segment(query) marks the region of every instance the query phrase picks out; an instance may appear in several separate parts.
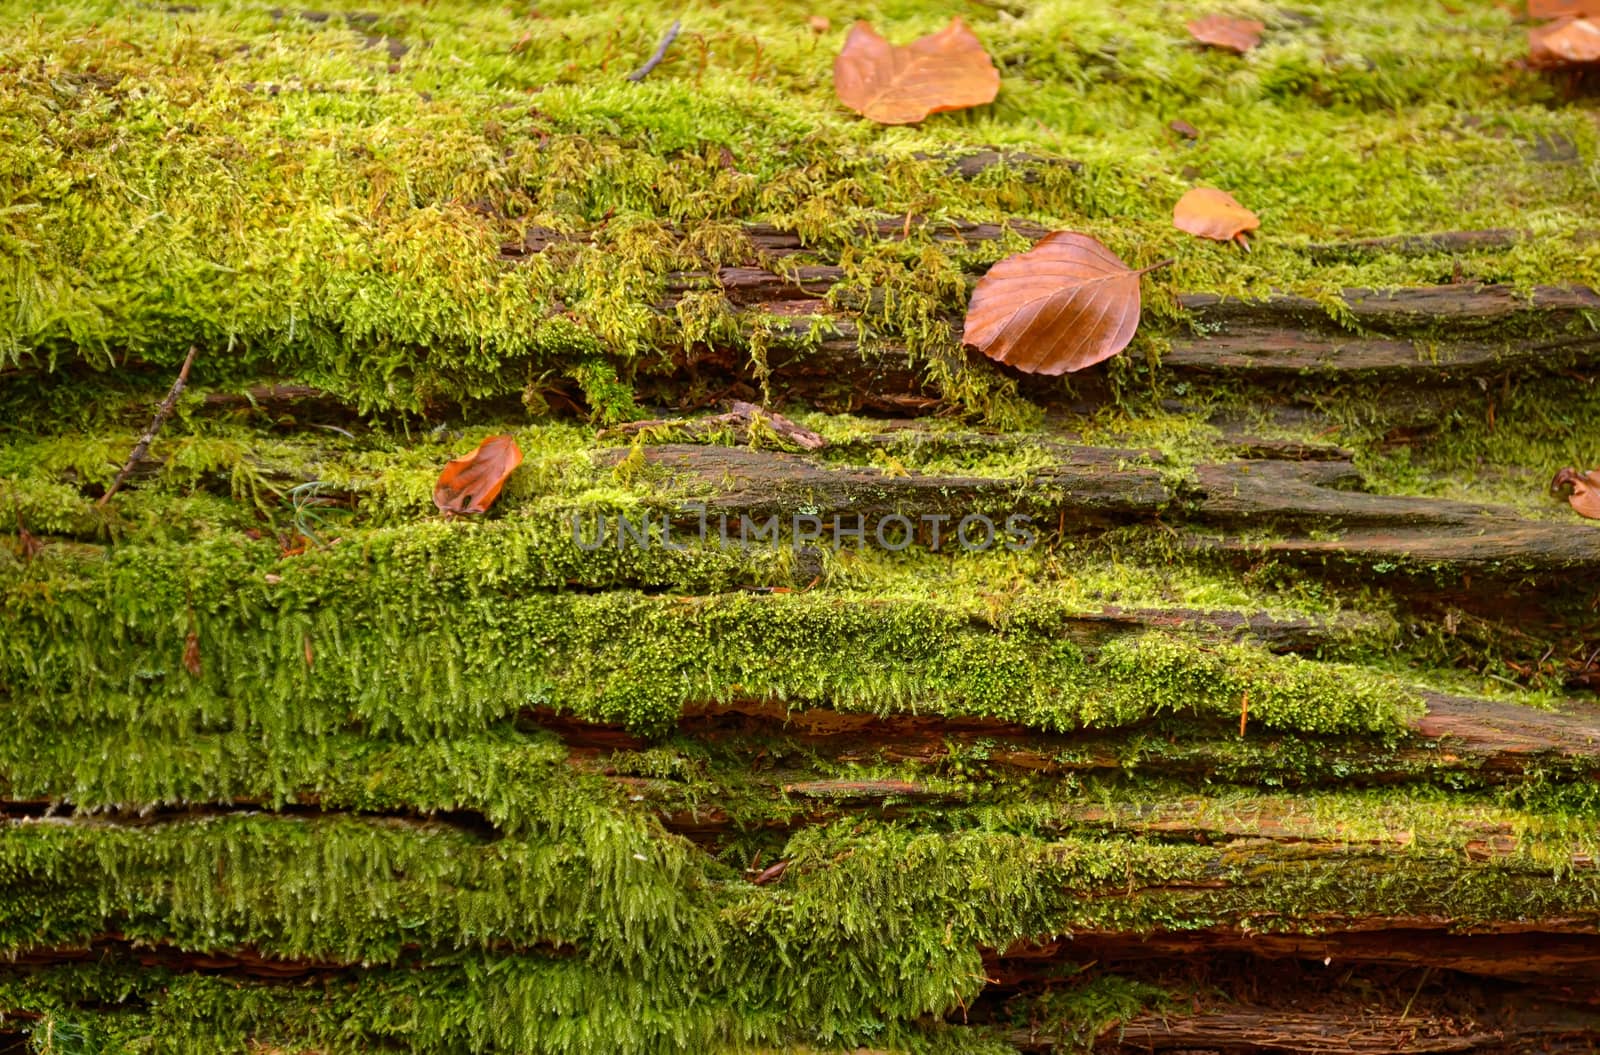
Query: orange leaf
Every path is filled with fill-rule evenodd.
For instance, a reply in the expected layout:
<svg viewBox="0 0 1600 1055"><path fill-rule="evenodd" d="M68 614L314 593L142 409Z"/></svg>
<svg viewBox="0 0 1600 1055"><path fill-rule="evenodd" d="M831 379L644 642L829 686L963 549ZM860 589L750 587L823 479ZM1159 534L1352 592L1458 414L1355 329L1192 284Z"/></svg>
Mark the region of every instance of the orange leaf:
<svg viewBox="0 0 1600 1055"><path fill-rule="evenodd" d="M200 677L203 671L198 634L196 630L190 630L186 637L183 655L183 663L191 675L195 677Z"/></svg>
<svg viewBox="0 0 1600 1055"><path fill-rule="evenodd" d="M511 435L497 435L486 438L472 454L449 462L441 474L433 492L434 504L447 515L482 514L493 504L510 474L521 464L523 454Z"/></svg>
<svg viewBox="0 0 1600 1055"><path fill-rule="evenodd" d="M1591 519L1600 519L1600 468L1585 474L1567 466L1560 470L1552 482L1551 491L1559 493L1563 487L1571 487L1568 500L1573 509L1582 516Z"/></svg>
<svg viewBox="0 0 1600 1055"><path fill-rule="evenodd" d="M851 110L882 124L914 124L932 114L992 103L999 89L999 74L979 41L957 16L943 31L920 38L907 46L892 46L863 20L853 25L834 65L835 86L838 99Z"/></svg>
<svg viewBox="0 0 1600 1055"><path fill-rule="evenodd" d="M831 22L826 16L811 15L807 20L809 27L814 33L821 34L828 32L831 27Z"/></svg>
<svg viewBox="0 0 1600 1055"><path fill-rule="evenodd" d="M1260 219L1226 192L1212 188L1201 187L1189 190L1174 206L1173 223L1179 229L1198 236L1223 241L1231 241L1241 238L1243 232L1260 227Z"/></svg>
<svg viewBox="0 0 1600 1055"><path fill-rule="evenodd" d="M1600 23L1586 18L1566 18L1531 30L1529 34L1530 64L1542 68L1559 68L1600 63Z"/></svg>
<svg viewBox="0 0 1600 1055"><path fill-rule="evenodd" d="M1186 23L1186 27L1193 39L1205 45L1231 50L1242 54L1256 47L1265 28L1264 24L1256 20L1217 15L1211 15Z"/></svg>
<svg viewBox="0 0 1600 1055"><path fill-rule="evenodd" d="M1584 17L1600 17L1600 0L1528 0L1528 14L1531 18L1544 19L1555 19L1569 16Z"/></svg>
<svg viewBox="0 0 1600 1055"><path fill-rule="evenodd" d="M1093 237L1073 232L1053 232L1027 251L999 261L978 281L966 317L963 340L990 358L1026 372L1053 375L1080 370L1117 354L1129 343L1139 323L1141 270L1132 269Z"/></svg>

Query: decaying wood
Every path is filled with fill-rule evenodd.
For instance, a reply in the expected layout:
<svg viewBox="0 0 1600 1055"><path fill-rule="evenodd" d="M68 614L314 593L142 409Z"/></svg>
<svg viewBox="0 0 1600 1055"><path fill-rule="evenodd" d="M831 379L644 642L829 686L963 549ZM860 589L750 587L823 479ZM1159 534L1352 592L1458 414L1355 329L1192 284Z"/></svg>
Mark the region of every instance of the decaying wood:
<svg viewBox="0 0 1600 1055"><path fill-rule="evenodd" d="M1145 1013L1103 1035L1101 1044L1117 1051L1207 1053L1281 1052L1302 1055L1408 1055L1426 1053L1481 1053L1485 1055L1554 1055L1592 1051L1592 1039L1600 1027L1600 1013L1536 998L1502 1001L1495 1010L1455 1007L1434 1010L1393 1006L1379 1011L1351 1000L1345 1007L1311 1012L1281 1006L1240 1004L1192 1013ZM1022 1047L1042 1050L1055 1045L1030 1042L1026 1033L1016 1033L1010 1038Z"/></svg>
<svg viewBox="0 0 1600 1055"><path fill-rule="evenodd" d="M1323 304L1284 294L1257 300L1227 300L1204 293L1177 298L1191 325L1169 335L1160 368L1172 374L1252 386L1273 407L1315 402L1332 384L1405 382L1405 390L1384 405L1395 426L1435 420L1451 406L1481 394L1461 382L1502 383L1511 377L1559 374L1600 369L1600 294L1584 288L1541 287L1524 296L1507 286L1462 284L1390 290L1347 290L1337 305L1339 320ZM720 290L736 313L763 315L762 326L772 340L758 367L740 347L715 346L664 349L645 362L637 381L641 395L671 406L683 400L686 387L751 401L767 390L826 409L896 414L932 412L942 404L925 363L913 362L892 335L878 334L856 314L833 307L828 296L846 276L837 265L808 264L779 270L753 263L706 273L683 273L669 278L663 312L692 289ZM334 397L306 386L262 384L243 394L211 393L203 403L208 410L258 406L275 411L340 406ZM1058 380L1017 375L1022 392L1043 406L1091 412L1107 398L1092 376L1077 380L1082 394L1071 396ZM928 226L932 237L963 241L1045 233L1019 226L958 224ZM752 254L781 257L802 250L795 237L760 227L752 236ZM953 309L947 321L952 349L958 344L959 322ZM882 222L884 237L908 230L904 221ZM532 232L533 245L546 245L557 234ZM981 369L996 369L975 353L964 353Z"/></svg>
<svg viewBox="0 0 1600 1055"><path fill-rule="evenodd" d="M1480 251L1507 248L1520 243L1529 237L1529 232L1509 228L1482 230L1452 231L1424 234L1406 234L1309 245L1307 251L1311 258L1320 262L1354 257L1393 254L1407 256Z"/></svg>
<svg viewBox="0 0 1600 1055"><path fill-rule="evenodd" d="M1196 466L1190 483L1175 486L1162 475L1155 452L1059 443L1049 448L1058 460L1023 480L889 472L873 468L826 468L799 454L683 443L642 447L647 462L666 468L712 517L789 515L802 507L827 522L900 513L912 518L943 513L1028 514L1045 531L1058 524L1073 532L1113 522L1156 518L1183 533L1186 544L1196 549L1314 559L1337 558L1364 564L1389 562L1448 567L1484 573L1567 570L1600 571L1600 532L1583 522L1530 520L1502 507L1440 499L1372 494L1357 490L1363 477L1349 460L1246 459ZM1265 540L1244 535L1271 528L1286 534ZM603 464L621 459L625 451L600 452Z"/></svg>
<svg viewBox="0 0 1600 1055"><path fill-rule="evenodd" d="M275 412L299 409L329 410L342 408L344 404L334 395L317 387L299 384L263 384L253 386L242 392L208 391L201 399L202 408L208 410L260 409Z"/></svg>
<svg viewBox="0 0 1600 1055"><path fill-rule="evenodd" d="M1348 969L1352 964L1384 964L1445 969L1479 977L1525 982L1565 981L1593 992L1600 979L1600 939L1593 919L1519 921L1465 928L1446 917L1409 918L1395 915L1352 927L1335 921L1317 934L1295 934L1227 927L1135 935L1113 931L1082 931L1040 943L1022 943L1001 953L990 952L990 964L1005 983L1014 984L1037 974L1052 960L1094 960L1113 965L1208 954L1238 954L1271 961L1300 960Z"/></svg>
<svg viewBox="0 0 1600 1055"><path fill-rule="evenodd" d="M1334 320L1325 306L1299 297L1275 296L1259 301L1229 301L1205 294L1179 297L1193 329L1172 334L1160 358L1161 369L1178 378L1189 376L1254 386L1273 404L1311 402L1328 392L1325 384L1406 382L1407 390L1384 406L1395 425L1432 420L1476 389L1464 389L1460 382L1587 371L1592 375L1600 361L1600 332L1590 320L1600 313L1600 294L1581 288L1541 288L1524 298L1508 287L1461 285L1380 291L1348 290L1338 306L1344 322ZM765 356L761 378L744 353L731 349L704 346L664 357L653 389L665 397L675 378L690 376L755 393L764 383L791 398L834 409L902 413L939 404L924 367L912 361L891 336L878 335L852 315L834 311L825 297L839 269L813 265L785 275L759 268L725 268L712 277L680 276L672 288L687 291L697 280L722 291L737 311L765 314L764 326L779 338ZM1045 406L1064 407L1065 390L1057 380L1016 375L1024 395ZM1074 410L1091 410L1103 399L1091 376L1077 381L1089 402ZM947 320L952 348L958 343L959 321L954 311Z"/></svg>
<svg viewBox="0 0 1600 1055"><path fill-rule="evenodd" d="M4 962L26 967L125 960L142 966L179 971L219 972L266 980L283 981L342 973L359 965L349 963L301 959L283 959L265 955L247 946L237 946L225 952L207 953L186 950L169 945L142 940L135 942L123 935L114 933L96 936L77 946L36 949L7 958Z"/></svg>
<svg viewBox="0 0 1600 1055"><path fill-rule="evenodd" d="M8 826L24 829L31 825L81 829L145 828L181 822L228 817L268 814L290 817L315 817L333 814L358 817L375 825L424 831L446 827L487 840L501 836L500 830L484 813L470 809L412 810L396 809L378 810L325 806L317 794L301 791L291 801L276 803L250 797L211 802L191 802L158 806L79 808L69 801L39 799L4 798L5 788L0 784L0 833Z"/></svg>
<svg viewBox="0 0 1600 1055"><path fill-rule="evenodd" d="M995 987L981 1012L988 1020L1011 992L1029 993L1049 984L1060 964L1094 962L1110 970L1181 986L1177 999L1102 1028L1093 1051L1356 1053L1404 1055L1423 1052L1510 1053L1590 1052L1600 1028L1600 1007L1593 1002L1597 941L1577 928L1506 927L1456 934L1438 920L1396 921L1396 930L1337 929L1312 937L1215 930L1141 937L1109 932L1088 932L984 955L985 975ZM1012 1031L1007 1038L1023 1051L1081 1051L1044 1022Z"/></svg>
<svg viewBox="0 0 1600 1055"><path fill-rule="evenodd" d="M670 431L681 434L686 438L703 438L715 436L725 430L731 433L737 442L749 444L755 441L757 427L763 427L787 442L804 450L813 451L826 446L826 440L817 433L797 425L784 416L744 401L734 401L729 411L718 415L689 419L654 419L631 422L601 431L596 438L601 440L634 436L651 431Z"/></svg>
<svg viewBox="0 0 1600 1055"><path fill-rule="evenodd" d="M993 719L847 713L824 708L791 708L778 701L743 700L722 704L703 703L687 705L677 727L681 735L704 741L787 739L838 761L933 762L958 749L984 743L989 762L999 768L1045 774L1143 769L1125 731L1085 731L1071 734L1049 733ZM1368 783L1412 780L1422 767L1473 774L1488 782L1513 782L1551 762L1600 772L1600 705L1572 703L1555 711L1433 692L1423 694L1425 712L1411 724L1411 737L1393 747L1324 737L1328 752L1365 759ZM545 707L528 711L531 720L560 736L580 758L601 759L613 751L642 749L648 744L619 725L580 720ZM1158 760L1156 768L1166 776L1203 772L1213 764L1196 730L1186 727L1185 735L1195 740L1186 760L1169 756ZM1252 742L1271 744L1276 735L1251 731ZM1161 736L1159 725L1150 734Z"/></svg>

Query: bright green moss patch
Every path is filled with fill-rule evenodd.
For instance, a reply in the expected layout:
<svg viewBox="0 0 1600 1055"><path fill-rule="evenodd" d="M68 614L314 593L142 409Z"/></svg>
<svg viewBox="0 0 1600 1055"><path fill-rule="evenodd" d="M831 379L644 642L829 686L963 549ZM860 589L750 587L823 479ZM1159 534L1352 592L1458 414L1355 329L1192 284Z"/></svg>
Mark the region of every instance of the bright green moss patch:
<svg viewBox="0 0 1600 1055"><path fill-rule="evenodd" d="M1477 865L1460 852L1421 847L1405 855L1311 846L1161 844L1078 836L1046 838L978 828L944 833L862 821L801 831L783 849L791 868L782 885L766 888L671 869L670 844L654 843L633 854L625 841L606 857L553 852L536 834L487 844L424 826L247 817L131 828L22 824L0 832L0 881L10 890L0 934L11 948L78 940L110 928L203 951L242 945L301 956L405 963L407 971L366 973L359 985L379 987L367 1014L348 1016L349 1027L386 1032L377 1023L424 1013L421 992L477 994L483 1047L509 1027L527 1030L523 1050L562 1050L569 1015L596 1014L615 1002L652 1009L642 1027L673 1032L729 1025L748 1040L847 1043L904 1036L910 1022L951 1013L976 995L981 984L979 950L1084 929L1183 929L1244 923L1294 931L1379 913L1447 914L1457 920L1588 918L1598 912L1594 875L1579 871L1554 884L1550 868L1524 859ZM511 942L563 941L563 949L504 950L492 967L473 951L491 937ZM230 1015L201 1003L185 1010L189 1029L214 1028ZM62 992L46 984L21 1006L48 1008ZM336 1002L345 981L331 978L320 985ZM545 991L539 1010L525 1003L536 985ZM613 897L620 915L599 918ZM409 999L410 984L433 980Z"/></svg>
<svg viewBox="0 0 1600 1055"><path fill-rule="evenodd" d="M691 599L623 591L590 595L544 591L562 583L560 566L536 559L536 537L509 529L486 534L471 525L442 523L279 561L272 546L215 545L206 556L126 546L58 578L41 558L7 580L5 616L12 630L0 650L0 666L14 706L43 720L92 721L113 718L151 727L330 731L357 720L376 730L474 730L536 703L642 729L662 729L689 703L756 697L845 710L979 715L1053 730L1124 725L1163 713L1236 715L1248 692L1258 720L1267 726L1320 732L1393 731L1418 707L1415 694L1393 677L1267 653L1256 646L1205 644L1168 633L1132 634L1087 647L1073 640L1072 607L1041 593L995 609L908 593L729 593ZM191 634L203 661L198 675L183 666Z"/></svg>
<svg viewBox="0 0 1600 1055"><path fill-rule="evenodd" d="M987 1030L925 1019L900 1023L872 1015L853 1021L830 1042L778 1009L759 1017L727 1004L726 996L695 990L676 993L639 986L626 975L597 969L568 958L527 955L491 959L466 956L422 969L364 970L286 982L239 981L180 969L139 967L120 962L9 970L0 975L0 1005L41 1016L16 1022L42 1050L141 1051L153 1044L182 1053L253 1053L264 1049L356 1053L377 1051L583 1053L601 1050L805 1055L852 1050L867 1042L898 1055L1004 1055L1015 1050ZM847 1045L840 1034L858 1039Z"/></svg>
<svg viewBox="0 0 1600 1055"><path fill-rule="evenodd" d="M1546 237L1473 257L1468 278L1518 282L1595 282L1600 249L1564 236L1600 224L1592 173L1598 133L1577 107L1559 107L1554 84L1513 66L1525 36L1499 8L1451 14L1420 0L1374 10L1316 3L1291 17L1261 9L1270 29L1261 48L1243 58L1194 47L1171 12L1153 3L1107 11L1081 0L1053 0L1018 15L974 14L974 27L1004 70L995 105L889 130L853 118L832 99L830 61L852 16L869 16L897 40L934 28L945 14L905 5L830 13L835 29L818 37L805 23L815 6L685 9L686 36L644 84L621 80L656 39L626 5L542 6L538 15L449 4L377 11L377 21L310 20L245 4L214 3L194 12L64 1L10 21L1 74L0 295L4 360L32 365L176 363L192 341L204 347L199 373L208 383L275 373L322 385L368 408L416 409L531 391L549 374L577 377L599 417L629 414L628 365L649 350L680 345L687 319L656 307L667 273L742 261L737 221L771 221L837 256L871 217L913 214L991 220L1017 215L1097 234L1131 261L1178 260L1152 280L1153 316L1170 318L1173 291L1306 291L1438 281L1445 259L1384 257L1324 266L1302 251L1309 242L1461 227L1527 227ZM947 346L928 321L965 301L956 255L923 236L882 253L847 254L846 271L888 297L871 327L934 361ZM1225 185L1265 219L1252 256L1173 232L1170 204L1193 183ZM1082 164L1007 165L964 181L925 157L991 145ZM600 233L508 264L497 249L532 227ZM1192 144L1165 128L1179 116L1202 130Z"/></svg>

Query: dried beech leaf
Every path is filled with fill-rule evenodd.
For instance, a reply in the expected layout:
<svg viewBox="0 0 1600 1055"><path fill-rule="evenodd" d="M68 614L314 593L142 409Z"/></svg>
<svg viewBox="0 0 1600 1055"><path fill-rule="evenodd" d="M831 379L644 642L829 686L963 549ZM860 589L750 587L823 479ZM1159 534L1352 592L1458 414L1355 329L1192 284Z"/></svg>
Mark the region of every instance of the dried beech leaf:
<svg viewBox="0 0 1600 1055"><path fill-rule="evenodd" d="M1558 493L1565 488L1571 487L1567 497L1572 508L1582 516L1592 519L1600 519L1600 467L1586 474L1568 467L1560 470L1552 482L1551 491Z"/></svg>
<svg viewBox="0 0 1600 1055"><path fill-rule="evenodd" d="M977 283L966 317L963 340L989 357L1025 372L1053 375L1080 370L1113 356L1127 346L1137 327L1140 315L1140 270L1132 269L1096 239L1074 232L1053 232L1027 251L999 261Z"/></svg>
<svg viewBox="0 0 1600 1055"><path fill-rule="evenodd" d="M1531 30L1529 34L1529 63L1536 67L1549 69L1588 65L1600 63L1600 22L1586 18L1566 18Z"/></svg>
<svg viewBox="0 0 1600 1055"><path fill-rule="evenodd" d="M1600 0L1528 0L1528 14L1531 18L1544 19L1553 19L1571 16L1576 17L1600 17Z"/></svg>
<svg viewBox="0 0 1600 1055"><path fill-rule="evenodd" d="M1233 241L1241 238L1244 232L1260 227L1260 219L1226 192L1213 188L1199 187L1189 191L1174 205L1173 224L1179 229L1198 236L1223 241Z"/></svg>
<svg viewBox="0 0 1600 1055"><path fill-rule="evenodd" d="M433 492L434 504L447 515L477 514L485 512L497 498L507 478L522 462L522 452L511 435L497 435L486 438L472 454L448 463L441 474Z"/></svg>
<svg viewBox="0 0 1600 1055"><path fill-rule="evenodd" d="M1242 54L1256 47L1265 28L1264 24L1257 20L1218 15L1211 15L1186 23L1186 27L1192 38L1203 44L1234 51Z"/></svg>
<svg viewBox="0 0 1600 1055"><path fill-rule="evenodd" d="M991 103L999 88L999 74L982 45L958 16L944 30L921 38L906 46L892 46L864 21L855 22L834 65L836 95L845 106L871 120L885 124L917 123L931 114Z"/></svg>
<svg viewBox="0 0 1600 1055"><path fill-rule="evenodd" d="M200 677L203 671L202 660L199 644L198 631L190 630L186 637L183 655L183 663L190 674L195 677Z"/></svg>

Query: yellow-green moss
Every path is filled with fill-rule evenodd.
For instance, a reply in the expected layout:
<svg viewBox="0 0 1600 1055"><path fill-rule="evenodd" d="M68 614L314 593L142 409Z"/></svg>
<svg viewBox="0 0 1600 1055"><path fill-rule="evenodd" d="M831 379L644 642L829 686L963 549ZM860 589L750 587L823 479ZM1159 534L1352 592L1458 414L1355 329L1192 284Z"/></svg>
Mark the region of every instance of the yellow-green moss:
<svg viewBox="0 0 1600 1055"><path fill-rule="evenodd" d="M736 220L771 221L837 256L883 307L862 321L935 363L948 341L929 321L966 300L961 265L1016 246L954 252L931 241L931 227L899 246L855 249L864 220L883 215L1032 220L1096 233L1131 261L1178 260L1151 280L1151 324L1173 317L1173 291L1295 289L1321 298L1337 288L1435 281L1444 261L1380 255L1354 263L1320 264L1302 251L1308 242L1451 227L1526 227L1546 236L1473 257L1470 277L1518 282L1596 280L1600 249L1561 236L1599 223L1592 169L1600 133L1539 74L1507 68L1526 43L1504 10L1446 11L1420 0L1374 9L1318 3L1292 18L1261 8L1269 29L1261 48L1243 57L1195 47L1168 10L1151 3L1107 11L1084 0L1052 0L1019 15L973 12L974 26L1005 72L996 104L899 129L859 121L833 100L829 64L850 16L868 15L897 40L934 28L945 13L905 6L833 12L834 29L817 36L805 22L817 5L684 9L685 37L642 85L620 77L653 46L656 30L627 17L628 5L544 5L538 15L449 4L318 20L227 1L192 11L61 0L31 16L13 15L0 56L0 143L0 314L9 319L3 361L34 364L177 362L191 341L206 348L197 373L209 383L274 372L325 385L369 407L414 408L524 391L538 377L602 356L618 368L648 349L682 343L654 306L667 272L741 262ZM1250 257L1172 230L1171 202L1195 182L1224 185L1264 217ZM1082 163L1002 166L969 181L948 176L937 156L986 144ZM532 226L598 234L507 264L497 250ZM1178 116L1202 130L1193 144L1165 129ZM603 417L627 405L602 395ZM397 59L377 37L407 46Z"/></svg>

